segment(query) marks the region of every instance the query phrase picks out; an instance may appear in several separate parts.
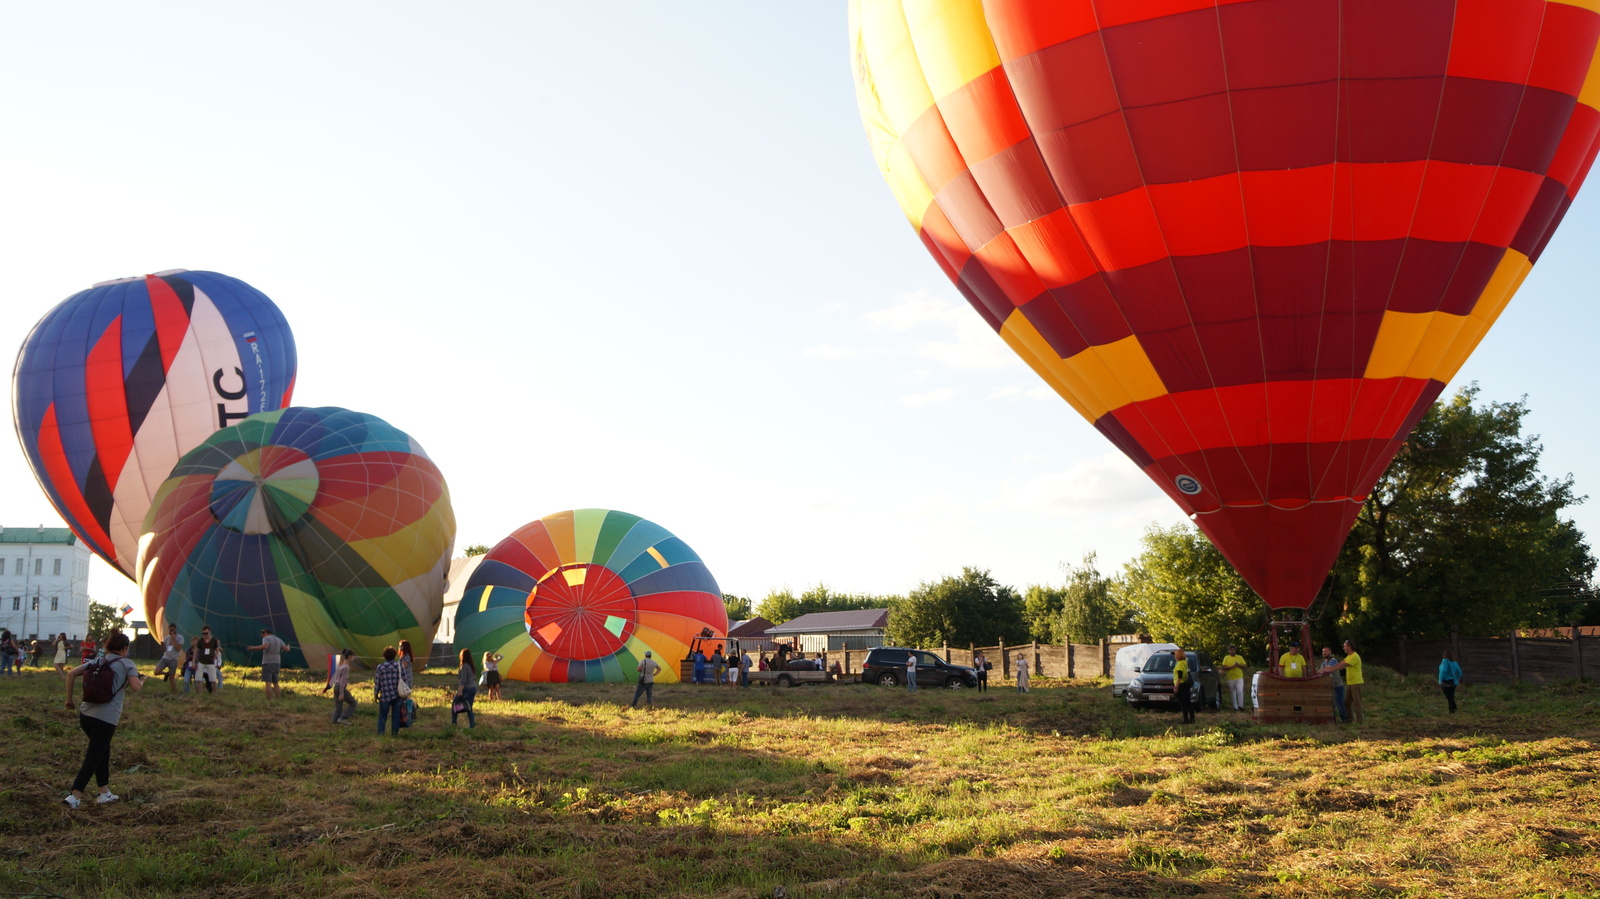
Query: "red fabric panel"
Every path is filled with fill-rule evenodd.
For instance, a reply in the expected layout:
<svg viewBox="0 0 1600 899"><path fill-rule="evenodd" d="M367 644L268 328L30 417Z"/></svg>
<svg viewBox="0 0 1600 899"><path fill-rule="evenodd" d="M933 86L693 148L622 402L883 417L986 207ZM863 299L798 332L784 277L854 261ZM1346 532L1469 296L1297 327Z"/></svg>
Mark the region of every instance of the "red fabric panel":
<svg viewBox="0 0 1600 899"><path fill-rule="evenodd" d="M1396 238L1407 234L1411 223L1426 164L1421 161L1377 165L1339 166L1335 168L1335 197L1332 235L1335 240L1378 241Z"/></svg>
<svg viewBox="0 0 1600 899"><path fill-rule="evenodd" d="M1044 292L1046 287L1034 272L1009 235L1003 234L976 253L976 257L1013 307L1025 303Z"/></svg>
<svg viewBox="0 0 1600 899"><path fill-rule="evenodd" d="M1334 81L1247 90L1234 90L1229 95L1239 168L1246 172L1262 169L1292 169L1325 165L1335 161L1338 105L1338 85Z"/></svg>
<svg viewBox="0 0 1600 899"><path fill-rule="evenodd" d="M1015 101L1004 68L996 67L968 82L945 97L937 99L937 107L951 136L970 166L1025 140L1030 136L1029 127Z"/></svg>
<svg viewBox="0 0 1600 899"><path fill-rule="evenodd" d="M1257 317L1257 305L1249 251L1241 249L1212 255L1175 258L1171 260L1213 383L1218 385L1253 383L1263 380L1266 375L1263 364L1262 334Z"/></svg>
<svg viewBox="0 0 1600 899"><path fill-rule="evenodd" d="M1056 287L1072 283L1097 273L1098 269L1066 209L1058 209L1044 217L1009 230L1012 239L1029 262L1046 287Z"/></svg>
<svg viewBox="0 0 1600 899"><path fill-rule="evenodd" d="M88 419L93 436L95 455L105 479L108 491L114 492L121 473L131 451L134 439L128 414L122 351L122 319L119 315L102 333L86 355L84 378Z"/></svg>
<svg viewBox="0 0 1600 899"><path fill-rule="evenodd" d="M1472 164L1497 164L1501 162L1526 88L1519 84L1452 78L1446 80L1429 155L1433 159Z"/></svg>
<svg viewBox="0 0 1600 899"><path fill-rule="evenodd" d="M1070 208L1072 215L1101 268L1110 271L1140 266L1163 258L1167 255L1165 243L1148 194L1146 190L1134 190L1126 193Z"/></svg>
<svg viewBox="0 0 1600 899"><path fill-rule="evenodd" d="M1095 201L1124 194L1141 187L1143 183L1126 122L1119 112L1066 128L1036 135L1036 141L1063 201L1070 205Z"/></svg>
<svg viewBox="0 0 1600 899"><path fill-rule="evenodd" d="M1504 166L1541 174L1547 174L1561 144L1563 132L1572 120L1577 104L1574 97L1538 88L1527 88L1522 95L1517 115L1500 163Z"/></svg>
<svg viewBox="0 0 1600 899"><path fill-rule="evenodd" d="M1040 3L1033 0L987 0L984 5L986 18L1001 59L1011 61L1094 32L1099 26L1091 0L1064 0L1054 3Z"/></svg>
<svg viewBox="0 0 1600 899"><path fill-rule="evenodd" d="M1213 7L1217 4L1212 0L1141 0L1135 3L1121 2L1117 0L1095 0L1095 6L1101 28L1110 29L1129 24L1196 11L1208 17L1214 17Z"/></svg>
<svg viewBox="0 0 1600 899"><path fill-rule="evenodd" d="M1228 94L1218 93L1181 101L1125 110L1126 118L1134 149L1146 183L1152 184L1200 179L1238 171Z"/></svg>
<svg viewBox="0 0 1600 899"><path fill-rule="evenodd" d="M957 286L973 307L997 332L1016 305L980 259L974 256L963 269Z"/></svg>
<svg viewBox="0 0 1600 899"><path fill-rule="evenodd" d="M1047 293L1020 307L1023 315L1060 358L1068 358L1084 350L1090 345L1054 296Z"/></svg>
<svg viewBox="0 0 1600 899"><path fill-rule="evenodd" d="M1344 49L1342 75L1348 79L1401 78L1444 75L1448 57L1455 9L1455 0L1342 0L1341 37Z"/></svg>
<svg viewBox="0 0 1600 899"><path fill-rule="evenodd" d="M925 210L922 221L921 237L935 255L952 279L956 277L954 273L964 267L971 256L970 251L942 209L935 202Z"/></svg>
<svg viewBox="0 0 1600 899"><path fill-rule="evenodd" d="M974 251L988 243L1003 230L1003 226L992 210L970 171L962 171L935 196L935 202L943 211L967 248Z"/></svg>
<svg viewBox="0 0 1600 899"><path fill-rule="evenodd" d="M1217 15L1210 2L1206 9L1146 20L1121 27L1108 27L1103 19L1101 33L1114 80L1123 108L1146 106L1220 93L1227 89Z"/></svg>
<svg viewBox="0 0 1600 899"><path fill-rule="evenodd" d="M109 535L99 523L84 497L78 479L70 467L61 438L55 406L53 402L47 409L38 427L37 451L46 475L45 480L56 493L76 532L89 544L108 557L114 557L114 544Z"/></svg>
<svg viewBox="0 0 1600 899"><path fill-rule="evenodd" d="M1018 105L1036 135L1098 118L1119 110L1120 106L1102 41L1097 33L1047 47L1038 52L1006 63L1006 71ZM1071 85L1071 90L1059 89L1063 85ZM1046 4L1033 3L1036 8Z"/></svg>
<svg viewBox="0 0 1600 899"><path fill-rule="evenodd" d="M1434 126L1438 114L1444 79L1439 77L1343 82L1337 148L1338 158L1342 161L1380 163L1427 158L1432 142Z"/></svg>
<svg viewBox="0 0 1600 899"><path fill-rule="evenodd" d="M1241 177L1249 237L1252 245L1259 247L1294 246L1324 242L1329 239L1332 226L1336 167L1330 165L1313 168L1263 172L1243 172Z"/></svg>
<svg viewBox="0 0 1600 899"><path fill-rule="evenodd" d="M147 275L144 280L147 290L161 353L163 373L169 371L173 361L180 349L189 326L189 315L184 309L182 302L166 281L153 275Z"/></svg>
<svg viewBox="0 0 1600 899"><path fill-rule="evenodd" d="M993 212L1006 228L1016 227L1040 218L1062 207L1052 179L1033 141L1028 139L973 165L971 172Z"/></svg>
<svg viewBox="0 0 1600 899"><path fill-rule="evenodd" d="M1306 608L1313 602L1360 510L1360 503L1351 501L1315 504L1291 511L1264 506L1226 509L1197 517L1196 522L1252 588L1273 608Z"/></svg>
<svg viewBox="0 0 1600 899"><path fill-rule="evenodd" d="M1254 88L1331 82L1339 76L1338 0L1260 0L1222 7L1218 10L1229 88L1235 92Z"/></svg>
<svg viewBox="0 0 1600 899"><path fill-rule="evenodd" d="M1545 173L1560 182L1568 189L1569 196L1576 193L1578 174L1586 159L1592 159L1596 137L1600 132L1600 112L1588 106L1575 105L1570 119L1560 138L1557 149Z"/></svg>
<svg viewBox="0 0 1600 899"><path fill-rule="evenodd" d="M1526 83L1548 4L1542 0L1457 0L1447 73L1453 76L1503 82L1519 85Z"/></svg>
<svg viewBox="0 0 1600 899"><path fill-rule="evenodd" d="M1580 93L1586 76L1592 63L1597 42L1600 38L1600 16L1580 7L1559 3L1548 3L1532 68L1526 80L1526 84L1576 96Z"/></svg>
<svg viewBox="0 0 1600 899"><path fill-rule="evenodd" d="M541 521L536 521L513 533L512 538L526 550L535 560L533 567L523 569L537 580L569 561L562 559L560 553L546 525Z"/></svg>
<svg viewBox="0 0 1600 899"><path fill-rule="evenodd" d="M1241 186L1237 175L1230 175L1179 184L1153 184L1148 191L1169 255L1188 256L1231 251L1247 246L1246 225Z"/></svg>
<svg viewBox="0 0 1600 899"><path fill-rule="evenodd" d="M1123 312L1117 305L1105 276L1097 274L1074 284L1050 290L1051 296L1090 345L1105 345L1124 338L1133 333Z"/></svg>

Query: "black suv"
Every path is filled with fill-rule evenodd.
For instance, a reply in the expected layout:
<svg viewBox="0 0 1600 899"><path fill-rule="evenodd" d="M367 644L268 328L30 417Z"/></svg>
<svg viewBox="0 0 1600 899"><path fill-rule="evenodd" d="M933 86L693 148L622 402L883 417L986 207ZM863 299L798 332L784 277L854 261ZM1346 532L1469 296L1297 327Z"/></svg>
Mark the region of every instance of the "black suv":
<svg viewBox="0 0 1600 899"><path fill-rule="evenodd" d="M891 686L905 685L908 656L915 654L917 663L917 683L919 687L972 688L977 687L977 677L974 668L948 663L934 653L913 649L889 647L880 647L870 650L863 664L862 679L864 683Z"/></svg>
<svg viewBox="0 0 1600 899"><path fill-rule="evenodd" d="M1174 652L1165 650L1154 653L1136 671L1125 692L1125 697L1130 706L1141 707L1156 703L1176 703L1172 675L1175 663ZM1219 676L1207 653L1189 650L1185 652L1193 674L1192 689L1197 691L1197 708L1220 708Z"/></svg>

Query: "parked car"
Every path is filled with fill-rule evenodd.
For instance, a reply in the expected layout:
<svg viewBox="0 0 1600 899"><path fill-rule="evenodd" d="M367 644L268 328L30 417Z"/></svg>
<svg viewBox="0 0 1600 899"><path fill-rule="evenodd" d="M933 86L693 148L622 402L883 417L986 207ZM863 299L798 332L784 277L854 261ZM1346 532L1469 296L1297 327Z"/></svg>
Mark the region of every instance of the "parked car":
<svg viewBox="0 0 1600 899"><path fill-rule="evenodd" d="M1125 692L1126 701L1133 707L1143 707L1155 703L1177 703L1172 676L1176 658L1172 650L1161 650L1152 654L1137 669ZM1220 693L1219 676L1208 653L1186 650L1185 653L1194 674L1192 689L1198 691L1199 707L1220 708Z"/></svg>
<svg viewBox="0 0 1600 899"><path fill-rule="evenodd" d="M1117 652L1114 659L1112 694L1114 698L1124 698L1128 686L1151 655L1164 650L1175 650L1180 648L1177 644L1167 643L1139 643L1122 647Z"/></svg>
<svg viewBox="0 0 1600 899"><path fill-rule="evenodd" d="M890 647L878 647L869 651L862 668L862 679L864 683L888 686L901 686L906 684L907 659L914 654L917 660L917 683L919 687L971 688L977 687L977 677L974 668L948 663L933 653L914 649Z"/></svg>

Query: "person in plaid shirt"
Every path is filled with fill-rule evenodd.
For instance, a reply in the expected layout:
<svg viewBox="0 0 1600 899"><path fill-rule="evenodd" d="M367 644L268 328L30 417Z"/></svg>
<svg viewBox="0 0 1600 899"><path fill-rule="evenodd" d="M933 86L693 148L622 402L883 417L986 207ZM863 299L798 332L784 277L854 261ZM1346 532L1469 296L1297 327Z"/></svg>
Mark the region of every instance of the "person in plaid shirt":
<svg viewBox="0 0 1600 899"><path fill-rule="evenodd" d="M391 646L384 649L383 654L385 661L377 666L374 675L375 698L378 705L378 733L382 734L386 721L392 717L391 734L397 736L401 721L401 707L403 700L399 697L398 686L402 678L400 663L396 661L397 650Z"/></svg>

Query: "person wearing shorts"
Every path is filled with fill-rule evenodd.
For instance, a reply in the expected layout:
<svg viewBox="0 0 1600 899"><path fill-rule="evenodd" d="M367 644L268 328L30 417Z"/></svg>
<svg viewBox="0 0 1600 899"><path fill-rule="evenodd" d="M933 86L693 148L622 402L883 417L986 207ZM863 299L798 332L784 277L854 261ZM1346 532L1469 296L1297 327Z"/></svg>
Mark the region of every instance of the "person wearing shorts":
<svg viewBox="0 0 1600 899"><path fill-rule="evenodd" d="M182 662L183 644L175 624L169 624L162 646L162 654L153 672L153 676L163 677L169 686L169 692L176 693L178 675Z"/></svg>
<svg viewBox="0 0 1600 899"><path fill-rule="evenodd" d="M208 693L214 692L220 684L218 665L220 653L220 641L213 637L208 626L202 628L201 634L194 642L196 670L196 679L203 683Z"/></svg>
<svg viewBox="0 0 1600 899"><path fill-rule="evenodd" d="M265 695L269 700L281 697L281 689L279 685L279 675L281 668L281 653L292 648L281 639L275 636L269 628L261 628L261 644L247 647L249 651L263 651L262 674Z"/></svg>

